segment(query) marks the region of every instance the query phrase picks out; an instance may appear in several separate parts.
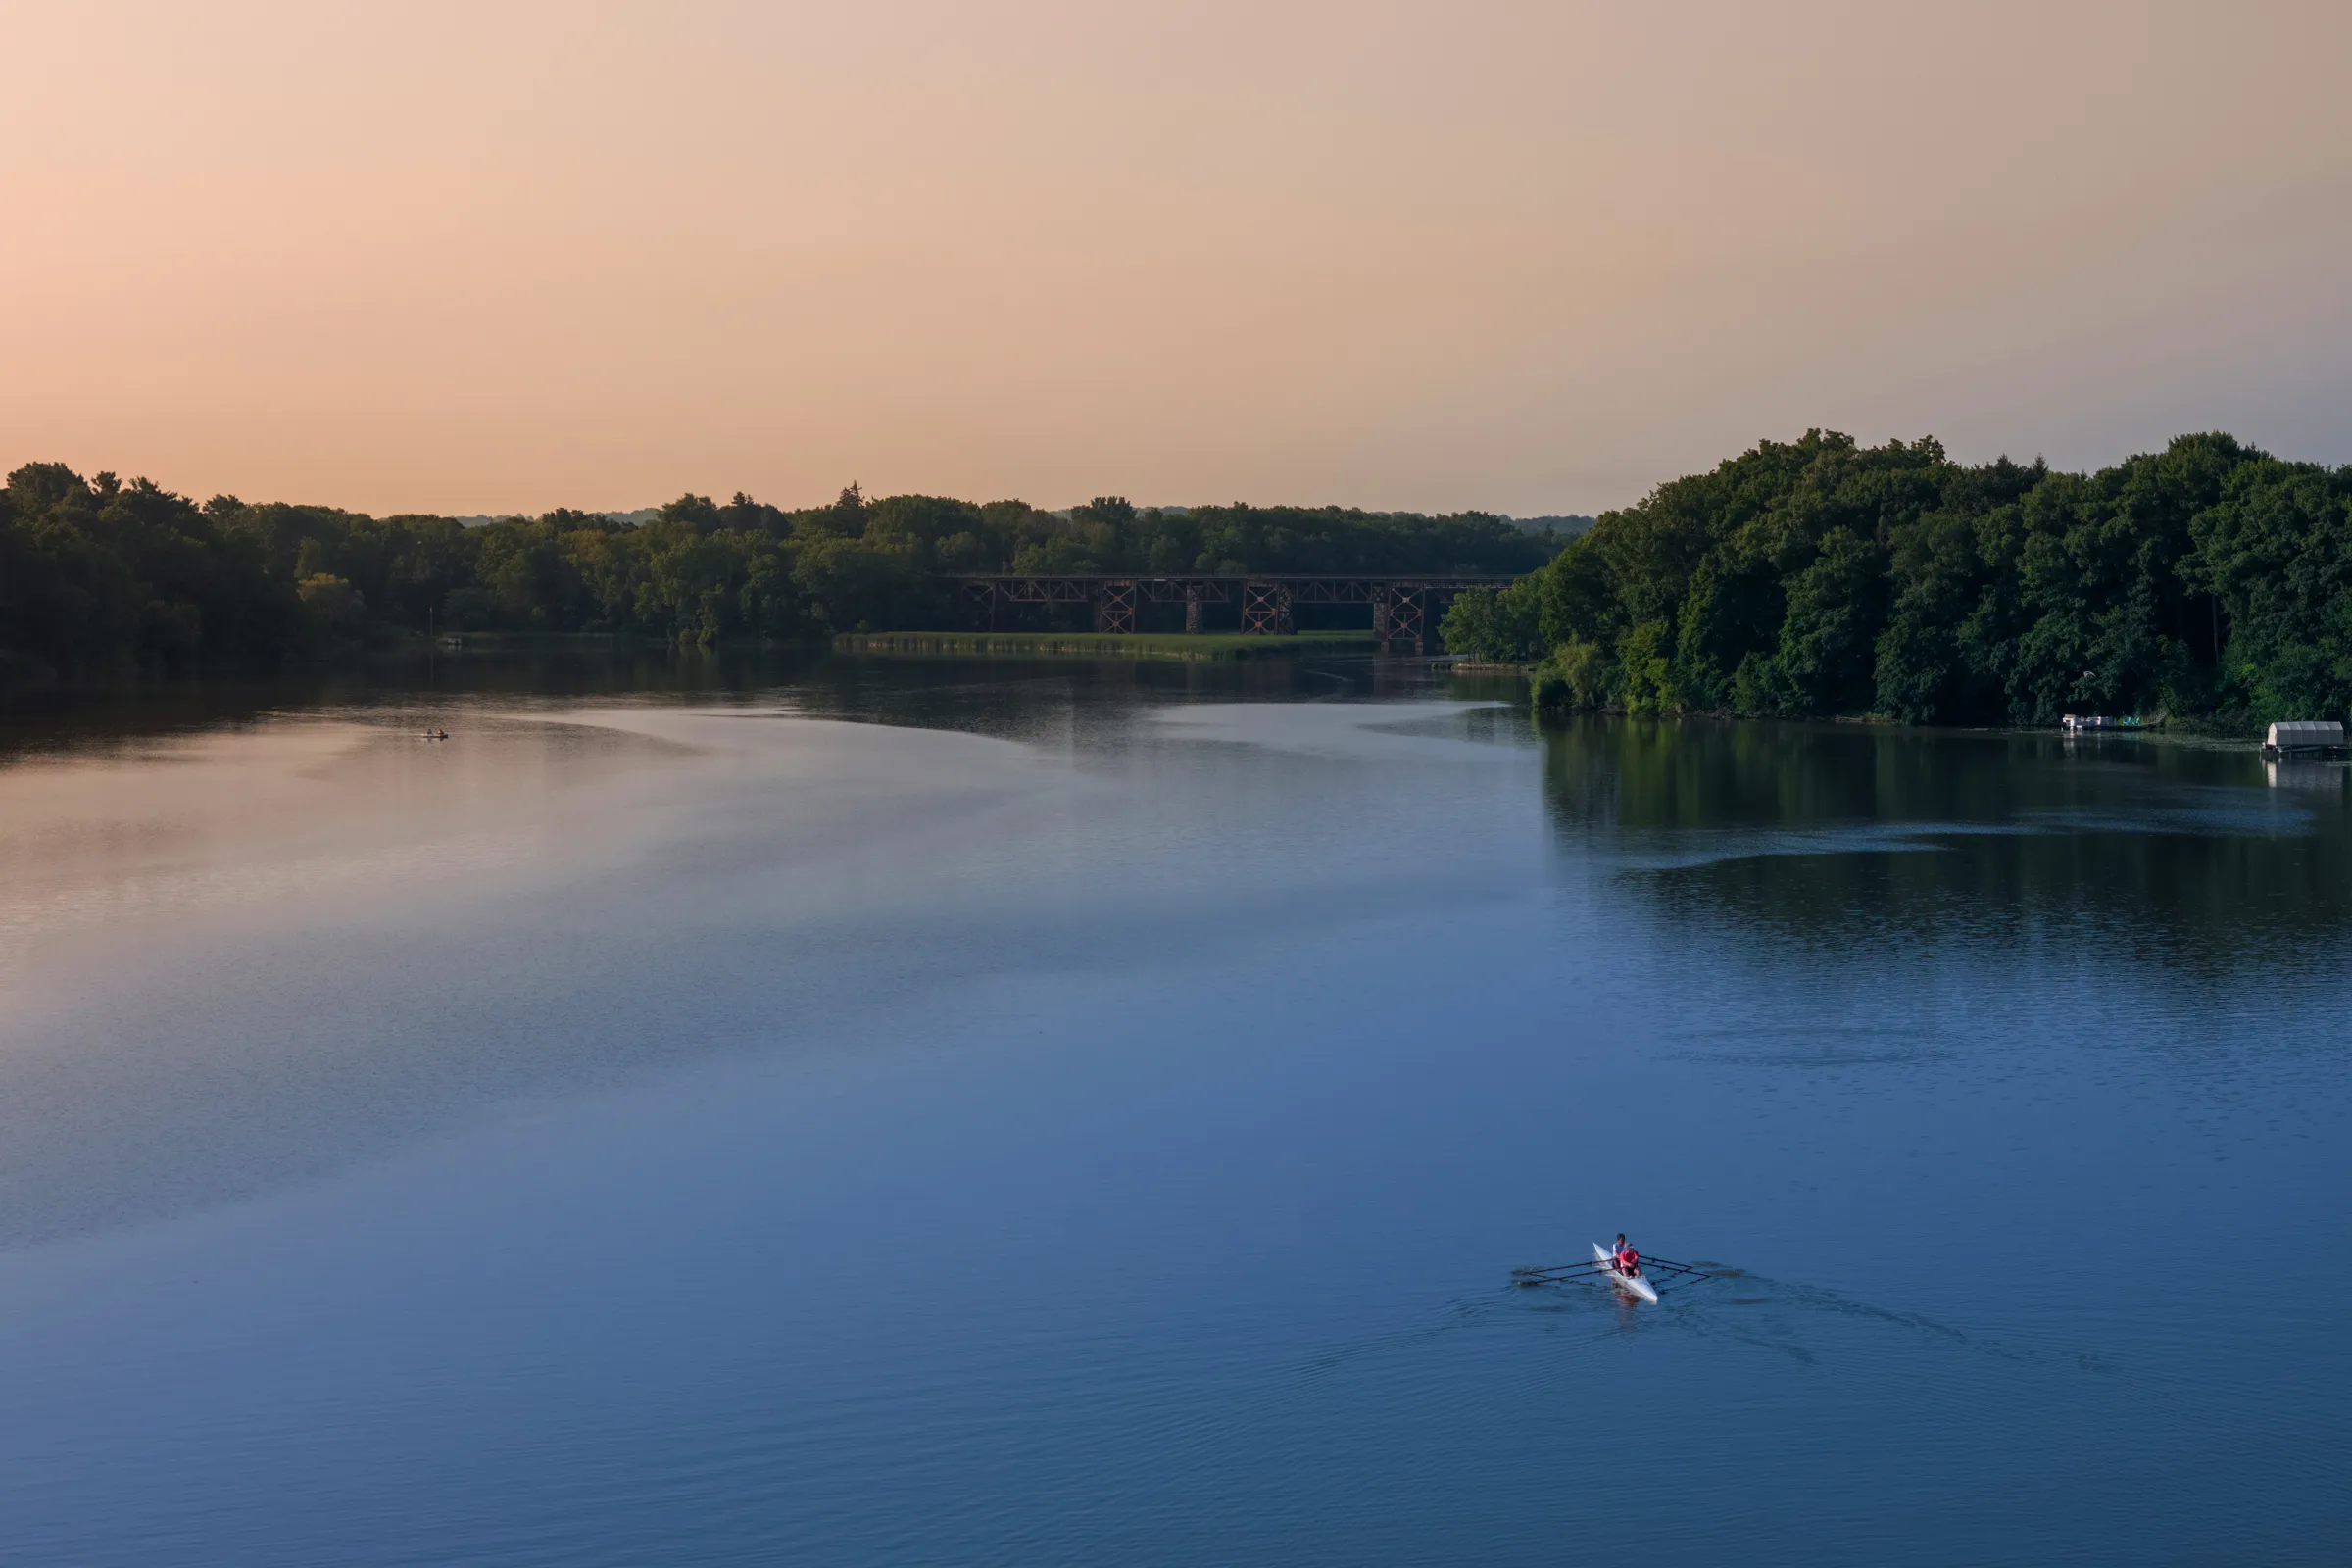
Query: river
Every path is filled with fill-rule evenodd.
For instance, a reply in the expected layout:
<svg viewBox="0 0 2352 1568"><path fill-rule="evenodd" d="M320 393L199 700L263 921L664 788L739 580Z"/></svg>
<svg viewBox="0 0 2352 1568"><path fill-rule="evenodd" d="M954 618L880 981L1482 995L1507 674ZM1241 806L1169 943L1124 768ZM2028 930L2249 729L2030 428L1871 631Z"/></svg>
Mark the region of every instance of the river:
<svg viewBox="0 0 2352 1568"><path fill-rule="evenodd" d="M2343 768L2165 740L1592 718L1540 729L1510 689L1360 659L1143 665L873 658L751 663L464 657L426 670L11 708L0 733L0 1551L21 1564L1154 1564L2338 1562L2352 1522L2347 998L2352 996L2352 822ZM1572 1260L1622 1229L1645 1251L1724 1271L1639 1307L1594 1285L1513 1286L1513 1266Z"/></svg>

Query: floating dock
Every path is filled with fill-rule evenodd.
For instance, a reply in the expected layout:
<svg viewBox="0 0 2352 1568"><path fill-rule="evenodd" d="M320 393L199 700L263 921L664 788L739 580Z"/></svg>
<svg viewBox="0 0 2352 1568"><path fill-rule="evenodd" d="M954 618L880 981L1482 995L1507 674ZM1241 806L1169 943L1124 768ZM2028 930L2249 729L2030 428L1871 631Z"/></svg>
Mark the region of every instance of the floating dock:
<svg viewBox="0 0 2352 1568"><path fill-rule="evenodd" d="M2294 752L2339 749L2345 746L2344 725L2335 721L2288 721L2271 723L2262 751L2274 755Z"/></svg>

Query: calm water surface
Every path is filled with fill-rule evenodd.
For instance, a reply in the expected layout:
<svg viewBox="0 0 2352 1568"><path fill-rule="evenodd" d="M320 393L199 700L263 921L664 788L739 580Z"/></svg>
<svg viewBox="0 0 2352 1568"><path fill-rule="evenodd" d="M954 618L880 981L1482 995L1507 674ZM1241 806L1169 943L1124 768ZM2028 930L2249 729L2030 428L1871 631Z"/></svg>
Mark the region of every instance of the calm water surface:
<svg viewBox="0 0 2352 1568"><path fill-rule="evenodd" d="M426 675L11 709L0 740L0 1557L54 1564L1417 1563L1588 1560L1595 1544L1655 1563L2340 1562L2352 1524L2347 1000L2352 991L2352 826L2343 768L2137 740L1597 720L1539 731L1511 695L1362 661L1227 668L866 660L784 667L467 661ZM1591 1287L1513 1288L1513 1265L1571 1259L1621 1228L1647 1250L1741 1270L1637 1310Z"/></svg>

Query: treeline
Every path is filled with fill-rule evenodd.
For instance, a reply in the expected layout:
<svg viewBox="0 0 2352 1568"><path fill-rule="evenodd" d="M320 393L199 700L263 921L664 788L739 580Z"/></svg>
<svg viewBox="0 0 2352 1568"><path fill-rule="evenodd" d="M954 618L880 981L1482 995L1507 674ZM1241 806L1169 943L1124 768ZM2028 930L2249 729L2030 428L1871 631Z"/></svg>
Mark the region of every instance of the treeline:
<svg viewBox="0 0 2352 1568"><path fill-rule="evenodd" d="M2066 711L2214 716L2234 720L2347 716L2352 708L2352 469L2284 462L2222 434L2197 434L2089 475L2014 463L1956 465L1934 439L1863 449L1845 435L1816 431L1791 444L1767 442L1711 471L1664 483L1637 506L1606 514L1541 569L1501 592L1463 595L1442 625L1448 648L1480 658L1533 662L1540 706L1656 713L1879 714L1918 723L2047 724Z"/></svg>
<svg viewBox="0 0 2352 1568"><path fill-rule="evenodd" d="M440 515L385 515L217 496L200 505L140 478L125 484L107 472L85 479L60 464L19 467L0 494L0 676L264 664L423 630L612 633L700 644L740 637L804 641L846 630L938 629L955 625L952 588L934 573L998 570L1053 572L1528 571L1551 555L1555 543L1484 514L1442 516L1244 505L1140 510L1113 496L1056 514L1013 500L984 504L920 495L869 500L854 485L829 506L787 511L738 494L727 504L688 494L636 523L570 510L469 526Z"/></svg>

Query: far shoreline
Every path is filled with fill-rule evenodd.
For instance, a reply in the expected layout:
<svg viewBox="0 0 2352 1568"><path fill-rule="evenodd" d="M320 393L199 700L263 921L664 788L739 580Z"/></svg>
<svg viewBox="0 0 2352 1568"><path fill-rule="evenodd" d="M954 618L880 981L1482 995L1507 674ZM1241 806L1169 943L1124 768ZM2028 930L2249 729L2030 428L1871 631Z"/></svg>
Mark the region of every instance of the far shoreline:
<svg viewBox="0 0 2352 1568"><path fill-rule="evenodd" d="M1181 633L989 632L913 631L837 634L830 643L833 652L858 654L994 655L1098 658L1141 658L1202 661L1229 661L1312 652L1378 652L1381 643L1372 633L1342 630L1270 635L1218 632Z"/></svg>

